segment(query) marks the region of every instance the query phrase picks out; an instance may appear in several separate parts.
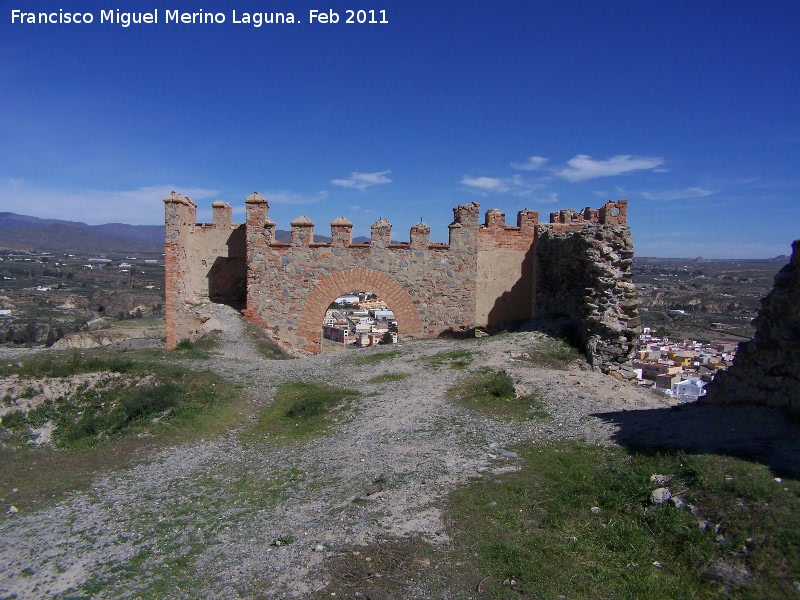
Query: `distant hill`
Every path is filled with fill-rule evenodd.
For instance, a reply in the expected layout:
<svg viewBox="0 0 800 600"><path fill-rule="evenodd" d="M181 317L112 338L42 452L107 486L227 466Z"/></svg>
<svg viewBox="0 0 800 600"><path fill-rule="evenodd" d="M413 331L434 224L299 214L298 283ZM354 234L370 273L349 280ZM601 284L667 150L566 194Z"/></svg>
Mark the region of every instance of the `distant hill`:
<svg viewBox="0 0 800 600"><path fill-rule="evenodd" d="M163 226L136 226L117 223L91 226L84 223L53 219L45 219L5 212L0 214L0 249L19 250L43 250L53 252L79 252L83 253L124 252L163 252L164 236Z"/></svg>
<svg viewBox="0 0 800 600"><path fill-rule="evenodd" d="M25 251L42 250L50 252L95 253L119 252L124 253L162 253L164 245L164 227L157 225L130 225L119 223L112 223L92 226L84 223L54 219L45 219L2 211L0 215L0 250L14 250ZM277 241L291 242L291 231L276 230ZM313 240L317 243L325 243L330 241L330 237L315 235ZM370 238L361 237L353 239L354 243L368 242Z"/></svg>

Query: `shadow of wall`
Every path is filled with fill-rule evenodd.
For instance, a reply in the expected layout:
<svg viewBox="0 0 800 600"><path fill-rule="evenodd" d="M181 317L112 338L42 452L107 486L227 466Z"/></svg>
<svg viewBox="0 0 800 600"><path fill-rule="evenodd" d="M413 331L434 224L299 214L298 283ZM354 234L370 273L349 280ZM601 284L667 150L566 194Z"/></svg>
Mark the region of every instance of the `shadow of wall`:
<svg viewBox="0 0 800 600"><path fill-rule="evenodd" d="M246 285L247 281L246 244L245 226L241 225L232 232L226 243L228 250L228 256L218 256L214 261L208 273L208 282L209 298L212 302L229 305L237 309L243 309L246 304Z"/></svg>
<svg viewBox="0 0 800 600"><path fill-rule="evenodd" d="M501 294L495 301L487 316L487 327L491 330L513 323L532 318L534 270L534 258L535 250L533 246L525 255L521 267L520 279L513 285L511 289Z"/></svg>

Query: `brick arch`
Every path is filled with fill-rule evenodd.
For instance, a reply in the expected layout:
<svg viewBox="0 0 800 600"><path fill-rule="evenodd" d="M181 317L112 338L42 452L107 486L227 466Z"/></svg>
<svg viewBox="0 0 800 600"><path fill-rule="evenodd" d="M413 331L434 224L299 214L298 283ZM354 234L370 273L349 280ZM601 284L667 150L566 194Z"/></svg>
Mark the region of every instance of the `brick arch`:
<svg viewBox="0 0 800 600"><path fill-rule="evenodd" d="M298 321L298 335L307 340L306 350L313 352L319 352L321 341L321 330L325 313L333 300L346 293L358 289L363 289L375 294L389 306L395 315L399 332L406 335L421 335L422 329L418 313L409 294L400 284L381 272L366 268L356 268L339 272L325 279L309 294Z"/></svg>

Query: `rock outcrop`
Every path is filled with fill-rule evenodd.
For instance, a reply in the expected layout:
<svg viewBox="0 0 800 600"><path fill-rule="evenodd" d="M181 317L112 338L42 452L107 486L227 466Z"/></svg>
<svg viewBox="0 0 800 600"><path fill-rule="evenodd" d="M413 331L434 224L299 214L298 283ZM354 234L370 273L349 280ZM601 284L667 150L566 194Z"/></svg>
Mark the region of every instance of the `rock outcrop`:
<svg viewBox="0 0 800 600"><path fill-rule="evenodd" d="M595 370L613 374L628 380L636 376L629 364L641 324L631 270L633 250L629 227L625 226L603 225L564 231L548 230L539 239L537 250L539 273L537 277L536 302L538 315L565 315L575 323L588 360Z"/></svg>
<svg viewBox="0 0 800 600"><path fill-rule="evenodd" d="M734 363L728 371L719 374L709 386L704 401L723 404L728 403L757 403L787 408L800 413L800 239L792 243L793 252L789 263L781 269L775 277L773 289L763 300L759 316L753 321L756 328L753 341L740 343Z"/></svg>

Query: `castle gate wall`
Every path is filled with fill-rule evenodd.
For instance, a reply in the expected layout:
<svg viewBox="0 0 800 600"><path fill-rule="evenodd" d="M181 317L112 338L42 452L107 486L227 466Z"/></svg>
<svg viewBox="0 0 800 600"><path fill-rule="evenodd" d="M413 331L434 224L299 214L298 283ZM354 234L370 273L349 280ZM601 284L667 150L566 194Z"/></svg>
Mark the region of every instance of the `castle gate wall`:
<svg viewBox="0 0 800 600"><path fill-rule="evenodd" d="M359 289L377 294L387 302L398 318L398 333L413 337L434 337L446 332L475 327L478 204L455 207L448 245L430 243L430 228L422 222L412 227L409 243L391 242L391 224L383 218L372 225L370 244L352 244L352 224L342 217L331 223L331 243L314 244L314 224L304 216L292 221L292 243L276 242L275 225L269 218L267 201L256 193L247 198L248 300L245 315L266 327L277 341L289 349L312 353L319 351L322 318L325 308L344 292Z"/></svg>
<svg viewBox="0 0 800 600"><path fill-rule="evenodd" d="M357 289L377 294L395 312L401 336L429 337L538 316L566 314L576 323L589 360L597 369L614 370L630 356L639 321L630 269L633 250L626 222L627 201L609 202L599 209L563 210L550 214L550 223L540 225L536 211L519 211L516 226L506 225L504 213L492 208L480 226L478 203L455 207L447 244L430 243L430 228L421 222L411 228L409 242L392 241L392 225L383 218L372 225L369 244L352 243L352 223L341 216L330 223L330 243L314 243L314 222L303 216L291 222L291 242L278 242L266 199L256 192L246 198L246 225L232 224L230 205L215 201L213 224L196 224L196 205L175 193L165 200L167 345L172 349L181 338L195 338L208 329L208 315L199 305L212 300L236 306L290 352L303 354L320 352L322 320L327 307L340 295Z"/></svg>

